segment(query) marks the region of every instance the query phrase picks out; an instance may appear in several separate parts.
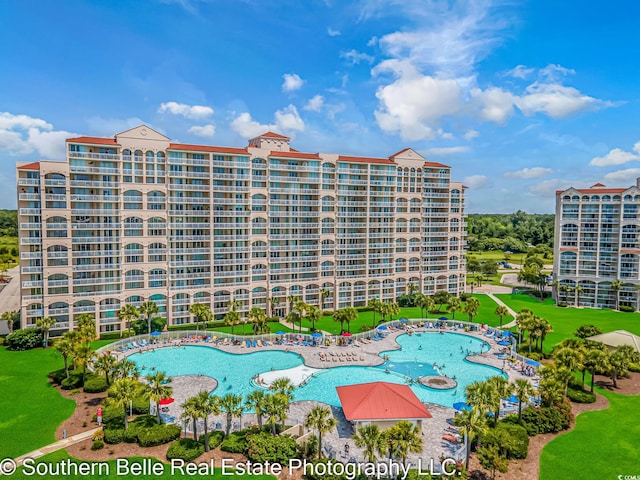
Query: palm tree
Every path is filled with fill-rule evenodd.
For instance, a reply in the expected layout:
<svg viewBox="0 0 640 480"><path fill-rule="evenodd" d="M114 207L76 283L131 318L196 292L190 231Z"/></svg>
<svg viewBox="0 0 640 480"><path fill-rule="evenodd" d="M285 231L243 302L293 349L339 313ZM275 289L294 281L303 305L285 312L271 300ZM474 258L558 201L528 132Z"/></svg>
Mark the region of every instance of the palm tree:
<svg viewBox="0 0 640 480"><path fill-rule="evenodd" d="M149 399L154 402L156 406L157 423L161 424L160 407L160 399L168 398L172 395L173 391L169 384L171 382L171 378L167 376L164 372L157 371L152 374L150 374L145 377L149 386Z"/></svg>
<svg viewBox="0 0 640 480"><path fill-rule="evenodd" d="M325 299L331 295L331 293L328 289L324 288L323 287L320 291L320 295L321 303L319 306L320 310L322 311L324 308L324 303Z"/></svg>
<svg viewBox="0 0 640 480"><path fill-rule="evenodd" d="M138 319L140 314L136 307L130 304L127 304L121 308L116 312L118 319L125 325L121 325L120 332L124 331L124 326L126 326L130 335L131 326L132 322L136 319Z"/></svg>
<svg viewBox="0 0 640 480"><path fill-rule="evenodd" d="M339 309L333 313L333 320L340 323L340 328L341 334L344 330L343 325L346 319L345 318L345 314L346 316L344 309Z"/></svg>
<svg viewBox="0 0 640 480"><path fill-rule="evenodd" d="M480 304L479 300L475 297L471 297L466 300L463 312L469 316L469 322L473 322L473 317L477 315L479 310Z"/></svg>
<svg viewBox="0 0 640 480"><path fill-rule="evenodd" d="M541 369L541 375L539 391L543 403L547 406L551 407L561 402L564 397L564 380L572 374L568 370L563 368L559 369L554 366L546 366Z"/></svg>
<svg viewBox="0 0 640 480"><path fill-rule="evenodd" d="M261 429L263 423L262 421L265 414L265 402L266 396L264 390L258 389L260 390L255 390L248 394L245 401L245 405L254 411L256 415L258 425Z"/></svg>
<svg viewBox="0 0 640 480"><path fill-rule="evenodd" d="M76 345L74 351L74 364L77 366L81 366L83 370L83 375L82 379L84 384L86 377L87 366L91 363L91 361L95 354L91 347L89 343L82 343Z"/></svg>
<svg viewBox="0 0 640 480"><path fill-rule="evenodd" d="M399 305L395 302L388 302L387 305L388 307L387 314L391 316L392 320L394 315L399 315L400 311ZM351 309L352 313L351 314L353 320L357 319L357 310L353 307L346 307L350 309Z"/></svg>
<svg viewBox="0 0 640 480"><path fill-rule="evenodd" d="M147 322L147 333L151 333L151 320L152 316L159 313L159 309L157 305L154 301L146 301L141 305L139 309L139 313L146 316Z"/></svg>
<svg viewBox="0 0 640 480"><path fill-rule="evenodd" d="M199 323L203 321L205 322L209 322L213 319L213 315L209 306L209 305L201 303L193 303L189 308L189 312L195 317L196 323L196 331L198 333Z"/></svg>
<svg viewBox="0 0 640 480"><path fill-rule="evenodd" d="M554 352L553 356L558 367L564 368L571 372L583 370L584 356L580 350L568 347L562 347ZM565 395L567 395L569 378L565 385Z"/></svg>
<svg viewBox="0 0 640 480"><path fill-rule="evenodd" d="M269 316L273 317L274 315L274 311L273 313L274 307L276 307L280 304L280 300L279 297L271 297L272 298L269 298L270 314Z"/></svg>
<svg viewBox="0 0 640 480"><path fill-rule="evenodd" d="M254 334L259 333L263 333L258 331L260 327L261 330L263 324L266 319L266 315L265 311L261 308L256 306L257 307L252 307L248 313L247 317L253 325L253 330Z"/></svg>
<svg viewBox="0 0 640 480"><path fill-rule="evenodd" d="M373 318L372 329L375 329L376 325L376 313L380 312L380 307L382 303L380 299L378 298L373 298L368 301L367 306L372 310L373 314Z"/></svg>
<svg viewBox="0 0 640 480"><path fill-rule="evenodd" d="M243 411L242 404L242 395L229 393L224 396L220 399L220 409L226 413L226 435L229 435L230 430L233 417L241 417Z"/></svg>
<svg viewBox="0 0 640 480"><path fill-rule="evenodd" d="M346 307L342 310L344 310L344 317L345 321L347 324L347 332L350 332L350 325L351 321L355 321L358 317L358 311L353 307Z"/></svg>
<svg viewBox="0 0 640 480"><path fill-rule="evenodd" d="M295 386L288 377L282 377L274 380L271 385L271 388L274 393L279 393L285 396L290 403L293 399L293 392L296 388Z"/></svg>
<svg viewBox="0 0 640 480"><path fill-rule="evenodd" d="M429 311L435 307L435 303L432 297L423 294L419 294L415 300L415 305L421 309L422 316L423 320L428 318Z"/></svg>
<svg viewBox="0 0 640 480"><path fill-rule="evenodd" d="M552 298L557 304L558 300L558 289L560 285L560 282L557 280L555 280L550 283L550 284L552 288Z"/></svg>
<svg viewBox="0 0 640 480"><path fill-rule="evenodd" d="M125 358L116 364L114 370L114 378L137 378L139 375L138 367L134 362Z"/></svg>
<svg viewBox="0 0 640 480"><path fill-rule="evenodd" d="M462 304L461 300L457 297L452 295L449 301L447 306L448 310L452 315L452 320L455 320L455 313L462 310Z"/></svg>
<svg viewBox="0 0 640 480"><path fill-rule="evenodd" d="M522 404L528 401L531 396L535 395L536 392L531 383L527 379L519 378L515 380L514 389L514 394L518 400L518 420L521 421Z"/></svg>
<svg viewBox="0 0 640 480"><path fill-rule="evenodd" d="M287 296L287 300L289 304L288 307L288 312L294 311L296 303L300 300L299 297L294 294L291 294Z"/></svg>
<svg viewBox="0 0 640 480"><path fill-rule="evenodd" d="M114 381L108 391L108 397L106 401L107 405L111 405L115 408L120 408L124 414L124 419L125 431L128 427L128 410L131 401L139 395L141 389L139 382L136 381L130 378L122 378Z"/></svg>
<svg viewBox="0 0 640 480"><path fill-rule="evenodd" d="M296 323L300 323L300 330L301 328L301 323L302 323L299 311L298 312L295 308L287 313L286 320L290 323L291 323L293 327L293 331L295 332L295 327Z"/></svg>
<svg viewBox="0 0 640 480"><path fill-rule="evenodd" d="M579 307L580 295L584 290L583 287L578 284L573 289L573 290L575 293L575 304L576 308L578 305Z"/></svg>
<svg viewBox="0 0 640 480"><path fill-rule="evenodd" d="M49 333L50 328L56 323L56 319L49 317L43 317L36 320L36 325L42 330L44 339L44 348L47 348L48 345Z"/></svg>
<svg viewBox="0 0 640 480"><path fill-rule="evenodd" d="M561 284L559 287L559 291L565 294L563 295L564 299L563 301L566 302L567 300L567 292L568 292L570 287L569 286L565 284Z"/></svg>
<svg viewBox="0 0 640 480"><path fill-rule="evenodd" d="M69 331L64 333L61 339L57 340L54 347L61 355L63 359L66 376L66 378L69 378L68 358L73 358L75 351L77 340L77 335L74 331Z"/></svg>
<svg viewBox="0 0 640 480"><path fill-rule="evenodd" d="M321 319L322 315L322 311L318 307L314 306L310 306L308 311L307 314L308 319L311 321L312 325L312 331L315 331L315 323Z"/></svg>
<svg viewBox="0 0 640 480"><path fill-rule="evenodd" d="M9 334L12 333L14 324L20 317L20 312L18 311L6 311L6 312L1 313L0 318L7 321L7 326Z"/></svg>
<svg viewBox="0 0 640 480"><path fill-rule="evenodd" d="M620 295L620 291L621 291L623 286L623 282L619 279L614 280L616 281L611 282L611 286L612 290L614 290L616 298L616 310L619 310Z"/></svg>
<svg viewBox="0 0 640 480"><path fill-rule="evenodd" d="M363 453L368 462L375 463L376 459L376 452L383 456L387 445L385 435L376 424L367 424L369 425L359 426L357 431L352 437L357 447L364 449Z"/></svg>
<svg viewBox="0 0 640 480"><path fill-rule="evenodd" d="M499 316L500 321L499 325L501 329L503 325L503 317L508 316L509 312L505 305L498 305L495 311L495 315Z"/></svg>
<svg viewBox="0 0 640 480"><path fill-rule="evenodd" d="M205 391L200 391L197 395L192 398L193 402L193 409L197 415L197 417L203 419L204 427L204 446L205 452L209 451L208 417L212 414L216 415L220 413L220 399L216 396L210 396L209 392Z"/></svg>
<svg viewBox="0 0 640 480"><path fill-rule="evenodd" d="M332 416L329 408L316 406L306 416L304 420L304 426L308 428L315 428L318 432L318 459L322 450L322 436L335 428L337 424L337 420Z"/></svg>
<svg viewBox="0 0 640 480"><path fill-rule="evenodd" d="M464 410L454 416L453 423L460 428L460 433L466 437L465 441L466 453L466 469L469 470L470 446L477 436L485 434L488 428L486 416L478 407L474 407L470 410Z"/></svg>
<svg viewBox="0 0 640 480"><path fill-rule="evenodd" d="M543 343L545 339L548 334L553 332L553 328L549 321L543 318L540 318L536 329L539 334L540 342L540 352L544 351L543 350Z"/></svg>
<svg viewBox="0 0 640 480"><path fill-rule="evenodd" d="M605 372L609 367L609 353L605 346L605 349L593 348L588 349L584 359L585 368L591 373L591 386L590 390L593 394L596 373Z"/></svg>
<svg viewBox="0 0 640 480"><path fill-rule="evenodd" d="M497 425L499 414L501 399L508 398L510 397L514 390L514 385L502 376L492 376L487 382L494 388L496 396L498 400L494 405L493 411L494 415L494 424Z"/></svg>
<svg viewBox="0 0 640 480"><path fill-rule="evenodd" d="M419 454L422 450L423 444L420 428L407 420L400 420L392 427L387 430L386 434L390 449L393 454L402 460L403 465L406 465L406 460L410 452Z"/></svg>
<svg viewBox="0 0 640 480"><path fill-rule="evenodd" d="M197 441L197 421L200 415L200 411L198 407L196 397L191 397L181 404L182 413L180 418L184 420L192 420L194 441Z"/></svg>
<svg viewBox="0 0 640 480"><path fill-rule="evenodd" d="M239 313L235 310L241 304L235 298L229 302L229 311L225 315L224 320L226 325L231 327L231 334L233 335L234 326L240 323L241 318Z"/></svg>
<svg viewBox="0 0 640 480"><path fill-rule="evenodd" d="M95 319L93 315L88 313L83 313L78 316L77 321L78 326L76 330L78 337L79 342L88 344L97 338L96 329Z"/></svg>
<svg viewBox="0 0 640 480"><path fill-rule="evenodd" d="M465 392L468 404L479 408L482 412L491 411L495 411L496 405L497 404L499 408L500 400L497 391L488 381L476 381L466 387Z"/></svg>
<svg viewBox="0 0 640 480"><path fill-rule="evenodd" d="M105 376L106 383L108 388L110 385L110 381L115 370L117 362L115 358L109 354L103 354L93 361L93 365L96 372ZM60 342L60 339L55 345Z"/></svg>
<svg viewBox="0 0 640 480"><path fill-rule="evenodd" d="M289 402L286 396L280 393L275 393L265 396L264 403L264 412L268 417L267 424L271 425L272 429L272 434L276 436L276 426L278 422L284 423L289 406Z"/></svg>

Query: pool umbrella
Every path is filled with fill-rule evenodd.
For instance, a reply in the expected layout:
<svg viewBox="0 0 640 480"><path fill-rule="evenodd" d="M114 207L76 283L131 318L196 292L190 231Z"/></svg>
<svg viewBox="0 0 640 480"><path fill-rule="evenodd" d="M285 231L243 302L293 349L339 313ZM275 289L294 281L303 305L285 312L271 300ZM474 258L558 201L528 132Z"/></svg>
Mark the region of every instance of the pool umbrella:
<svg viewBox="0 0 640 480"><path fill-rule="evenodd" d="M168 405L174 402L174 398L168 397L170 398L164 398L160 399L159 404L162 405Z"/></svg>
<svg viewBox="0 0 640 480"><path fill-rule="evenodd" d="M284 335L288 332L281 331L278 331L274 334L279 335Z"/></svg>
<svg viewBox="0 0 640 480"><path fill-rule="evenodd" d="M157 336L161 335L161 332L155 331L151 333L151 336Z"/></svg>
<svg viewBox="0 0 640 480"><path fill-rule="evenodd" d="M318 332L315 332L310 335L313 337L320 337L324 336L322 334Z"/></svg>
<svg viewBox="0 0 640 480"><path fill-rule="evenodd" d="M448 317L447 317L441 316L443 317L439 317L438 320L449 320Z"/></svg>
<svg viewBox="0 0 640 480"><path fill-rule="evenodd" d="M456 402L453 404L453 408L458 411L471 410L472 408L472 406L467 404L466 402Z"/></svg>
<svg viewBox="0 0 640 480"><path fill-rule="evenodd" d="M341 335L344 337L348 337L352 336L352 334L348 332L345 332Z"/></svg>
<svg viewBox="0 0 640 480"><path fill-rule="evenodd" d="M512 343L506 340L503 340L496 343L499 345L504 346L510 346L511 344Z"/></svg>
<svg viewBox="0 0 640 480"><path fill-rule="evenodd" d="M407 323L408 321L408 319L406 318L401 318L398 320L402 323Z"/></svg>
<svg viewBox="0 0 640 480"><path fill-rule="evenodd" d="M386 325L382 325L378 327L376 327L380 330L387 330L387 329Z"/></svg>
<svg viewBox="0 0 640 480"><path fill-rule="evenodd" d="M502 336L506 337L510 337L514 335L513 334L512 332L507 330L502 332Z"/></svg>
<svg viewBox="0 0 640 480"><path fill-rule="evenodd" d="M530 359L529 359L524 362L528 365L534 366L535 367L539 367L540 365L540 363L534 360Z"/></svg>
<svg viewBox="0 0 640 480"><path fill-rule="evenodd" d="M514 403L519 403L519 399L514 395L513 394L507 399L507 402Z"/></svg>

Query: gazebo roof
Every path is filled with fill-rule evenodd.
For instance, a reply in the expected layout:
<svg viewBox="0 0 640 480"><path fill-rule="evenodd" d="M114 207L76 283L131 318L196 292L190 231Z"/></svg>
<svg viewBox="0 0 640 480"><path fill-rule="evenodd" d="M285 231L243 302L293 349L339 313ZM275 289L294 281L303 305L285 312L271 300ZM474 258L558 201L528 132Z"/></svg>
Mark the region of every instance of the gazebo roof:
<svg viewBox="0 0 640 480"><path fill-rule="evenodd" d="M638 352L640 352L640 337L625 330L618 330L614 331L592 336L586 338L589 340L603 343L611 348L617 348L623 345L630 345Z"/></svg>
<svg viewBox="0 0 640 480"><path fill-rule="evenodd" d="M350 421L373 420L390 420L431 418L431 414L407 385L403 385L383 382L374 382L362 384L336 387L345 416Z"/></svg>

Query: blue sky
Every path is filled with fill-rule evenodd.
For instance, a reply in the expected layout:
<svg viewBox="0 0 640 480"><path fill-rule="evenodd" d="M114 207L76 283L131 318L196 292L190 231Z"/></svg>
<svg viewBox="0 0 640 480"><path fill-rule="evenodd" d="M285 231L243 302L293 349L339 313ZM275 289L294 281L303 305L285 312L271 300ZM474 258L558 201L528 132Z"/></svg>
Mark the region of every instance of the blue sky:
<svg viewBox="0 0 640 480"><path fill-rule="evenodd" d="M268 129L293 137L292 145L299 150L383 157L410 146L428 158L453 166L453 177L468 184L468 212L553 212L555 190L570 186L585 187L599 181L610 186L630 186L640 174L640 64L638 60L637 20L640 16L640 3L631 0L614 2L538 0L523 1L337 0L129 0L90 1L7 0L0 5L0 188L9 194L0 197L0 208L15 208L15 162L64 158L64 138L75 135L110 136L144 122L179 142L245 146L247 139Z"/></svg>

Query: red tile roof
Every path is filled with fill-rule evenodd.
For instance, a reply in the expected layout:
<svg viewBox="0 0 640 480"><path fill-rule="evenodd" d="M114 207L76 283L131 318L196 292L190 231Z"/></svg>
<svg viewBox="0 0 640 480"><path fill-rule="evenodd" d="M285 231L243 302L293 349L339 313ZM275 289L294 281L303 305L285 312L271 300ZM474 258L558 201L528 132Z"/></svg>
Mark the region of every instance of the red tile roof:
<svg viewBox="0 0 640 480"><path fill-rule="evenodd" d="M40 166L40 162L35 162L27 164L17 167L22 170L22 169L35 170L39 170Z"/></svg>
<svg viewBox="0 0 640 480"><path fill-rule="evenodd" d="M300 151L283 152L275 151L271 151L269 155L271 157L297 158L313 159L318 160L320 159L319 155L317 154L298 152Z"/></svg>
<svg viewBox="0 0 640 480"><path fill-rule="evenodd" d="M248 155L248 151L244 148L228 147L223 147L202 145L198 145L175 143L170 143L168 150L193 151L203 152L222 153L227 153L244 155Z"/></svg>
<svg viewBox="0 0 640 480"><path fill-rule="evenodd" d="M585 194L603 194L622 193L635 186L631 186L626 188L598 188L580 189L576 189L572 187L562 190L556 190L556 196L572 189Z"/></svg>
<svg viewBox="0 0 640 480"><path fill-rule="evenodd" d="M71 143L95 144L100 145L115 145L115 146L119 145L114 138L104 138L98 137L80 136L82 137L70 138L65 141Z"/></svg>
<svg viewBox="0 0 640 480"><path fill-rule="evenodd" d="M409 386L383 382L374 382L362 384L336 387L345 416L349 421L360 420L383 420L432 418L433 417L412 391Z"/></svg>
<svg viewBox="0 0 640 480"><path fill-rule="evenodd" d="M424 163L424 166L429 167L437 167L450 168L450 166L436 162L432 162L428 161Z"/></svg>
<svg viewBox="0 0 640 480"><path fill-rule="evenodd" d="M274 138L285 139L290 139L290 137L289 137L272 132L270 132L270 131L258 136L257 138L264 137Z"/></svg>
<svg viewBox="0 0 640 480"><path fill-rule="evenodd" d="M397 164L388 158L357 157L351 156L344 156L340 155L338 158L338 161L346 162L369 163L375 163L396 165Z"/></svg>
<svg viewBox="0 0 640 480"><path fill-rule="evenodd" d="M394 154L390 155L390 158L392 158L396 156L400 155L410 149L408 146L407 148L405 148L400 151L399 151Z"/></svg>

